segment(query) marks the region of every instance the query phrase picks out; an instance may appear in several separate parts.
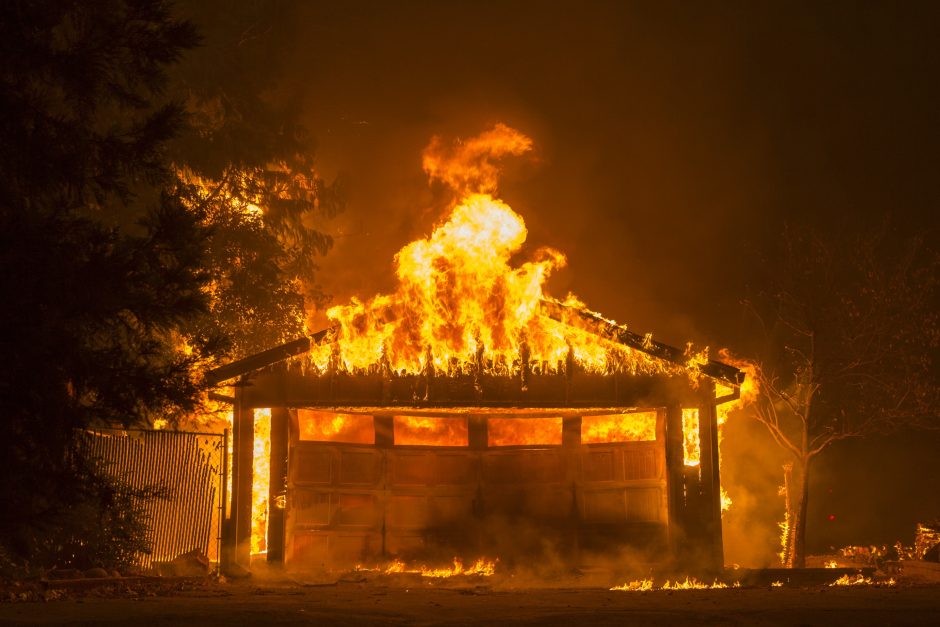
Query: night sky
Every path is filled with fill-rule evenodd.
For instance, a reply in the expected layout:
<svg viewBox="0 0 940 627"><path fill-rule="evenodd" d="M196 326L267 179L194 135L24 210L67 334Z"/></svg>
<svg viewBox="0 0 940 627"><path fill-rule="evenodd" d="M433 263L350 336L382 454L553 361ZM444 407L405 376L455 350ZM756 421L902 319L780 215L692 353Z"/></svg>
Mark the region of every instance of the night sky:
<svg viewBox="0 0 940 627"><path fill-rule="evenodd" d="M337 302L391 287L393 254L406 242L428 234L443 213L444 199L430 189L420 164L421 150L435 133L448 138L473 136L499 121L519 129L535 140L534 155L505 161L500 194L527 221L528 251L546 244L567 253L569 266L552 277L548 290L558 297L572 290L595 310L667 342L727 346L744 355L754 349L755 328L742 307L765 251L787 222L807 222L834 229L888 219L899 236L915 232L936 233L940 155L940 46L940 3L853 3L477 2L316 3L296 24L286 75L291 89L306 93L306 122L317 138L320 169L328 177L344 175L350 189L347 211L328 226L337 244L323 261L318 279ZM930 467L933 446L902 438L839 446L822 458L811 502L810 551L850 542L886 542L913 535L913 521L932 513L903 505L940 487L938 473ZM758 510L780 481L778 466L752 451L727 479L748 482L755 493L738 499ZM742 425L736 431L744 449L762 432ZM839 469L863 467L865 479ZM911 477L911 464L925 468Z"/></svg>
<svg viewBox="0 0 940 627"><path fill-rule="evenodd" d="M568 254L569 264L548 286L555 296L573 290L593 308L663 340L748 348L740 300L747 294L749 271L759 263L762 250L787 220L811 219L835 226L889 216L900 230L936 224L940 92L940 53L936 44L940 5L853 3L508 3L504 2L350 3L319 3L298 25L298 42L288 76L307 91L308 122L319 141L318 159L325 174L345 173L350 185L350 207L331 230L339 236L319 278L338 301L388 285L392 254L408 241L428 233L442 213L420 167L420 151L434 133L448 138L473 135L501 120L535 139L534 157L507 161L500 194L527 220L530 246L551 245Z"/></svg>

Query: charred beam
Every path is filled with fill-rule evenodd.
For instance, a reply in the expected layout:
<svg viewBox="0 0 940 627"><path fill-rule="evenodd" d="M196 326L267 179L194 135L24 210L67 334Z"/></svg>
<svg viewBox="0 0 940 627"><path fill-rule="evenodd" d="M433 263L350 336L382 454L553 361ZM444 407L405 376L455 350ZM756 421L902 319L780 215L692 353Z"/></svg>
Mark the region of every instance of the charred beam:
<svg viewBox="0 0 940 627"><path fill-rule="evenodd" d="M208 399L218 402L226 403L230 404L234 404L235 400L233 396L224 395L219 393L213 392L208 393Z"/></svg>
<svg viewBox="0 0 940 627"><path fill-rule="evenodd" d="M628 330L625 326L614 323L593 312L568 306L554 300L542 299L541 304L543 313L553 320L564 323L573 315L588 323L591 331L605 339L651 355L660 359L684 366L689 359L684 350L651 339ZM739 386L744 380L744 373L735 367L713 360L699 367L704 374L734 386Z"/></svg>
<svg viewBox="0 0 940 627"><path fill-rule="evenodd" d="M210 385L215 385L228 380L274 364L289 358L309 351L311 346L319 343L327 337L334 329L330 328L321 331L311 336L299 338L286 343L214 369L207 372L206 379Z"/></svg>

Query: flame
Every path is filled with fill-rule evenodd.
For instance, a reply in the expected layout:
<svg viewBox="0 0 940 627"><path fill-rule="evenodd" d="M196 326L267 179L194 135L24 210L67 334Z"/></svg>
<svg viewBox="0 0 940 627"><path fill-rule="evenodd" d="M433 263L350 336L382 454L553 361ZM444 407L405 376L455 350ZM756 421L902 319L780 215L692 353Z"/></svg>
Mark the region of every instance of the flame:
<svg viewBox="0 0 940 627"><path fill-rule="evenodd" d="M298 409L297 414L300 440L306 440L366 444L373 444L375 432L373 418L369 415L346 414Z"/></svg>
<svg viewBox="0 0 940 627"><path fill-rule="evenodd" d="M737 399L724 402L716 406L717 435L719 451L719 471L722 463L721 447L724 435L724 426L733 411L743 408L755 400L759 391L758 366L753 362L736 357L727 349L720 349L719 354L720 359L725 363L732 365L745 373L745 379L738 389ZM720 488L722 513L728 511L734 503L722 485ZM718 382L716 386L716 399L731 395L735 389L731 387Z"/></svg>
<svg viewBox="0 0 940 627"><path fill-rule="evenodd" d="M254 410L254 442L252 476L252 505L251 554L262 554L267 552L267 524L268 520L270 472L270 448L271 412L269 408Z"/></svg>
<svg viewBox="0 0 940 627"><path fill-rule="evenodd" d="M655 441L656 435L657 412L638 412L637 413L582 417L582 424L581 439L582 443L598 443L640 441Z"/></svg>
<svg viewBox="0 0 940 627"><path fill-rule="evenodd" d="M558 445L562 443L562 418L548 417L550 418L489 418L488 423L488 446L494 447L520 445Z"/></svg>
<svg viewBox="0 0 940 627"><path fill-rule="evenodd" d="M701 459L701 455L699 429L699 412L697 408L682 408L682 418L684 442L684 453L683 458L685 466L699 466Z"/></svg>
<svg viewBox="0 0 940 627"><path fill-rule="evenodd" d="M499 170L493 161L507 155L518 156L531 150L533 145L531 138L503 124L496 124L492 129L465 141L459 141L449 146L438 136L433 137L423 154L423 168L431 180L438 180L444 183L463 196L476 192L496 193L499 176Z"/></svg>
<svg viewBox="0 0 940 627"><path fill-rule="evenodd" d="M731 587L736 588L740 587L740 583L736 582L730 586L726 583L715 580L710 584L702 582L694 578L687 577L684 581L677 580L673 582L668 580L658 589L667 591L680 590L725 589ZM610 588L611 591L650 591L654 589L653 579L647 579L634 581Z"/></svg>
<svg viewBox="0 0 940 627"><path fill-rule="evenodd" d="M426 565L408 566L402 561L398 559L393 560L383 567L366 567L359 565L355 566L355 571L366 572L377 572L383 574L418 574L423 577L440 579L458 576L479 576L488 577L494 574L498 559L492 560L485 558L480 558L468 566L465 566L461 558L455 557L450 567L433 567Z"/></svg>
<svg viewBox="0 0 940 627"><path fill-rule="evenodd" d="M509 127L499 125L478 136L449 146L436 137L424 152L424 167L431 180L443 182L454 190L457 199L431 234L406 245L394 256L396 289L367 300L352 298L348 304L331 307L326 313L335 329L334 340L314 347L308 357L320 372L333 368L354 372L378 369L404 374L516 373L523 365L539 372L558 372L571 358L587 371L604 372L614 367L634 372L691 374L704 353L692 355L686 369L600 338L575 317L562 323L541 314L544 283L554 270L566 264L563 253L549 248L536 249L522 264L511 263L527 239L525 220L495 195L499 171L493 161L506 155L521 155L531 149L532 139ZM563 304L583 310L584 305L571 295Z"/></svg>
<svg viewBox="0 0 940 627"><path fill-rule="evenodd" d="M431 418L425 417L403 416L395 416L393 420L394 442L401 445L458 446L467 446L469 442L467 418L461 417Z"/></svg>
<svg viewBox="0 0 940 627"><path fill-rule="evenodd" d="M619 586L615 586L610 588L611 591L649 591L653 590L653 580L648 578L649 579L637 580L623 584Z"/></svg>
<svg viewBox="0 0 940 627"><path fill-rule="evenodd" d="M850 575L843 575L828 585L831 587L834 586L894 586L897 582L892 578L885 581L874 581L871 577L867 577L859 572L858 574L853 577Z"/></svg>
<svg viewBox="0 0 940 627"><path fill-rule="evenodd" d="M787 559L787 555L790 533L790 516L788 511L784 511L784 520L777 523L780 530L780 543L781 549L779 553L777 554L781 562L781 564L786 565ZM784 486L780 486L777 492L782 494L785 490Z"/></svg>

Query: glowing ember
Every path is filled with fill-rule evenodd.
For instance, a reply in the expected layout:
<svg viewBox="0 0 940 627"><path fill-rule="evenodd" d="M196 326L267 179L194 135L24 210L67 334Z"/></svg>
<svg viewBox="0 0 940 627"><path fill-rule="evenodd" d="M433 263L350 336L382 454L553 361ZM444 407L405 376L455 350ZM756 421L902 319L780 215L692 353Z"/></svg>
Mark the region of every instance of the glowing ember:
<svg viewBox="0 0 940 627"><path fill-rule="evenodd" d="M827 561L825 564L825 568L830 569L834 569L839 567L838 563L834 560L830 560L832 561Z"/></svg>

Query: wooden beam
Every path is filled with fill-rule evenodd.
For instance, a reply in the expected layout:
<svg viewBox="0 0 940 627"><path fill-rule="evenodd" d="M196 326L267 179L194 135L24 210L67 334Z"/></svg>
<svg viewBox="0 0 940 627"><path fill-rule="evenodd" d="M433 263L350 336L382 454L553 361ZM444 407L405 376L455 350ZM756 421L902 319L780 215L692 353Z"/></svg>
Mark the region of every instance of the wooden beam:
<svg viewBox="0 0 940 627"><path fill-rule="evenodd" d="M648 338L628 330L626 326L617 324L593 312L568 306L555 300L541 299L541 311L555 321L567 324L566 319L575 316L588 323L595 334L612 342L617 343L678 365L685 365L688 360L686 351ZM702 372L709 376L734 386L739 386L744 380L744 373L735 367L711 359L700 367Z"/></svg>
<svg viewBox="0 0 940 627"><path fill-rule="evenodd" d="M320 331L309 337L302 337L211 370L206 373L206 380L212 386L228 380L274 364L296 355L308 352L312 344L318 344L326 339L336 328L332 327L327 329Z"/></svg>

